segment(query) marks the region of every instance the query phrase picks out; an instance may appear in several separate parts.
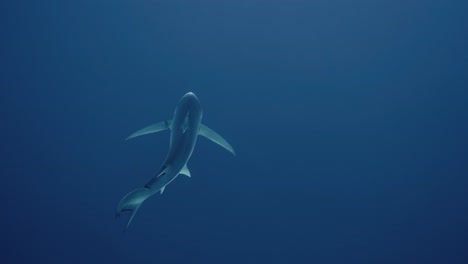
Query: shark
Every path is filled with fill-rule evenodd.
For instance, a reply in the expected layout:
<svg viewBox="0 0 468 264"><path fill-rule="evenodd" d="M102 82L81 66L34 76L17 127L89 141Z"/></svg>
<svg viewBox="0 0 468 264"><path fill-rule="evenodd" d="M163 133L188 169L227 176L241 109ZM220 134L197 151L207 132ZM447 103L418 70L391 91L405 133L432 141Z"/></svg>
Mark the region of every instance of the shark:
<svg viewBox="0 0 468 264"><path fill-rule="evenodd" d="M142 186L131 191L122 198L118 204L116 211L116 218L123 212L129 212L130 216L125 229L126 231L131 223L137 211L145 200L157 193L163 194L166 187L175 179L180 175L184 175L191 177L187 164L191 157L197 141L198 136L202 136L208 139L229 151L234 155L237 155L233 148L224 138L214 131L201 123L203 113L200 101L194 93L188 91L179 101L175 109L174 115L172 120L165 120L151 125L139 130L128 136L126 140L132 139L140 136L163 131L170 130L170 139L169 150L163 163L158 172Z"/></svg>

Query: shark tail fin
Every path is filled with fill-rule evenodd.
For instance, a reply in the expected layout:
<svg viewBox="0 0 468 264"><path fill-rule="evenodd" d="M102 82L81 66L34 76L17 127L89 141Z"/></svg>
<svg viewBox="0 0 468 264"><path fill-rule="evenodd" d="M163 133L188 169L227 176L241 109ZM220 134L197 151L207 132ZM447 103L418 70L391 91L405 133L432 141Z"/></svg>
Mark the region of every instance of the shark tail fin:
<svg viewBox="0 0 468 264"><path fill-rule="evenodd" d="M129 219L125 228L125 230L127 230L139 208L144 201L151 196L151 191L147 188L138 188L130 192L122 198L118 205L116 212L116 217L120 216L121 213L126 212L131 212L130 218Z"/></svg>

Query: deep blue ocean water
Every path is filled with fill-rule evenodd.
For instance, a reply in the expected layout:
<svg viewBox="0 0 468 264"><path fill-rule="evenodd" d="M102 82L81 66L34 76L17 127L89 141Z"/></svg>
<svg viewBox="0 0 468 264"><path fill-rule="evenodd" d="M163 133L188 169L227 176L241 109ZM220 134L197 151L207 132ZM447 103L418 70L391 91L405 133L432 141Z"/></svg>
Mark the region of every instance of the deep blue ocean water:
<svg viewBox="0 0 468 264"><path fill-rule="evenodd" d="M1 1L0 6L0 164L2 212L0 216L0 263L388 263L468 263L468 22L466 1L367 0L347 1L226 0L188 1L137 0L29 1ZM204 110L203 123L223 135L237 151L237 157L201 137L189 164L192 178L178 177L164 192L144 202L128 231L123 233L126 219L114 219L116 205L125 193L145 183L159 168L169 148L168 131L124 142L130 133L158 121L170 119L180 97L190 90L197 94Z"/></svg>

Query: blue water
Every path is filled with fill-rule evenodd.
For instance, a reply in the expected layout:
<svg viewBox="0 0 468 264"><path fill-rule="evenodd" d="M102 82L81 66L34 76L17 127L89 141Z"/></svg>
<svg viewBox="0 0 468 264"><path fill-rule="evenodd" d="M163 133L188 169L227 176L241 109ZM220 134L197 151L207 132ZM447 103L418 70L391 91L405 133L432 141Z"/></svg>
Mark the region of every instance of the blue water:
<svg viewBox="0 0 468 264"><path fill-rule="evenodd" d="M0 263L361 263L468 263L468 51L466 1L364 0L351 1L221 0L194 1L180 0L141 0L23 1L1 1L0 6L0 148L1 204ZM170 118L180 97L190 90L197 94L204 110L203 123L223 135L237 151L237 157L201 137L189 163L192 178L178 177L164 192L144 202L128 231L124 235L125 219L114 220L116 203L129 191L144 184L158 170L169 148L168 131L124 142L129 134L147 125Z"/></svg>

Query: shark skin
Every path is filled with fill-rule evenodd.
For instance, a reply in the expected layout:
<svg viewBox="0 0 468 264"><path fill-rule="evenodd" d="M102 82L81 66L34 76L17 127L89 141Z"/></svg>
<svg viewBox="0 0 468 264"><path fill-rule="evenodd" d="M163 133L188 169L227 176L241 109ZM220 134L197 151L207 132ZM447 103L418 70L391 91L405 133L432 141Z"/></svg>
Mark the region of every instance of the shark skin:
<svg viewBox="0 0 468 264"><path fill-rule="evenodd" d="M130 192L122 198L117 207L116 212L116 216L120 216L122 212L130 212L131 214L126 226L125 230L128 228L140 206L147 199L158 192L163 193L167 185L171 183L180 174L191 177L190 172L187 167L187 163L192 155L194 149L199 135L206 137L235 155L235 151L229 143L218 134L201 123L203 113L200 102L194 93L189 92L181 98L176 107L173 119L160 122L144 128L130 135L126 140L143 135L167 130L171 130L170 137L170 145L168 153L158 173L148 181L145 185Z"/></svg>

